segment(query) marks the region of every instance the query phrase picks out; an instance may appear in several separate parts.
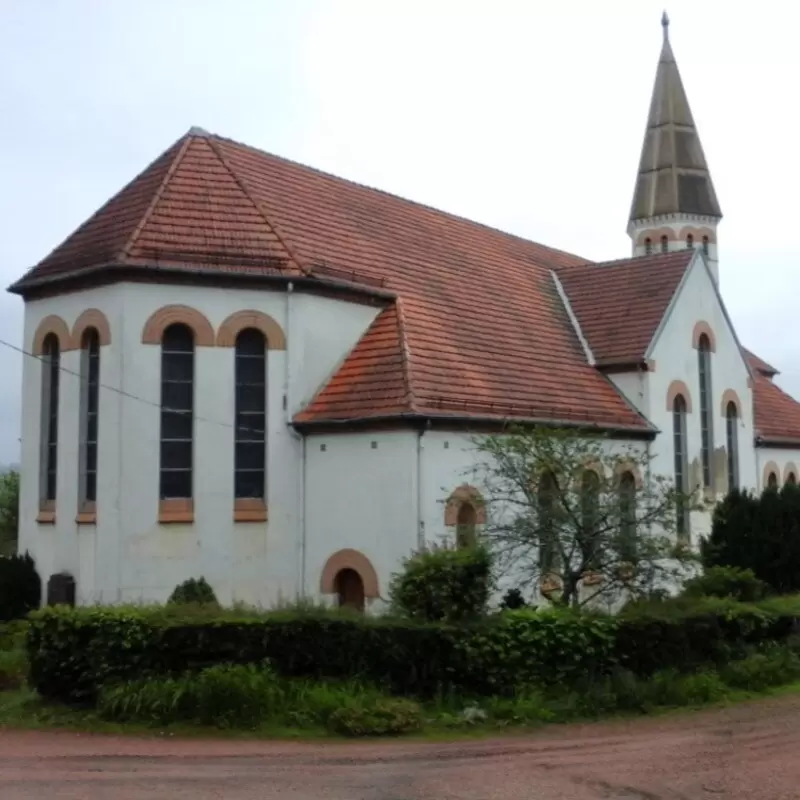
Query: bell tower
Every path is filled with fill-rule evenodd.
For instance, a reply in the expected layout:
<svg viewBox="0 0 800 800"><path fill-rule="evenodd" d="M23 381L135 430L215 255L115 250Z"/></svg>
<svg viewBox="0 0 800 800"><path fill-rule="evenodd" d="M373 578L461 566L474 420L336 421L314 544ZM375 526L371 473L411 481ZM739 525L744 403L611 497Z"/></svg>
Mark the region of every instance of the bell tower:
<svg viewBox="0 0 800 800"><path fill-rule="evenodd" d="M714 280L718 283L717 227L722 215L704 153L669 39L669 19L665 11L662 17L663 40L652 95L628 225L634 256L691 248L702 248Z"/></svg>

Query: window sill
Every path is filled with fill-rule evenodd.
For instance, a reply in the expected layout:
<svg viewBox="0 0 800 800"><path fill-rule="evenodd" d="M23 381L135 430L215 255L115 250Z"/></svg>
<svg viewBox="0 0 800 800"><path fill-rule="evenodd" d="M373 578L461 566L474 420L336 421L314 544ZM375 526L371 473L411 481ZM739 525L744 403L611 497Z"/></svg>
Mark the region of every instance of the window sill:
<svg viewBox="0 0 800 800"><path fill-rule="evenodd" d="M54 525L56 521L55 509L46 507L40 509L36 518L36 522L40 524L47 524Z"/></svg>
<svg viewBox="0 0 800 800"><path fill-rule="evenodd" d="M194 519L193 499L180 499L162 499L159 503L159 514L158 521L163 524L182 523L193 523Z"/></svg>
<svg viewBox="0 0 800 800"><path fill-rule="evenodd" d="M266 504L262 498L237 498L235 501L233 518L235 522L266 522L268 517Z"/></svg>
<svg viewBox="0 0 800 800"><path fill-rule="evenodd" d="M94 501L88 501L83 504L76 517L76 523L80 525L92 525L96 524L96 505Z"/></svg>

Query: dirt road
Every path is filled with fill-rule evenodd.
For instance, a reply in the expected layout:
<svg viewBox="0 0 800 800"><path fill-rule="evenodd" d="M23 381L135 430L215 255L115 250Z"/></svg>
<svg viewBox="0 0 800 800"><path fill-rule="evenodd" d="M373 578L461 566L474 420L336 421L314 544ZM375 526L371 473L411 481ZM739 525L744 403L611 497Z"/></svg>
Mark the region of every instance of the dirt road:
<svg viewBox="0 0 800 800"><path fill-rule="evenodd" d="M531 736L464 743L299 744L224 740L129 739L69 733L0 732L0 799L5 800L177 800L271 800L502 800L692 800L710 798L761 800L796 800L800 795L800 698L790 697L706 712L635 721L546 728Z"/></svg>

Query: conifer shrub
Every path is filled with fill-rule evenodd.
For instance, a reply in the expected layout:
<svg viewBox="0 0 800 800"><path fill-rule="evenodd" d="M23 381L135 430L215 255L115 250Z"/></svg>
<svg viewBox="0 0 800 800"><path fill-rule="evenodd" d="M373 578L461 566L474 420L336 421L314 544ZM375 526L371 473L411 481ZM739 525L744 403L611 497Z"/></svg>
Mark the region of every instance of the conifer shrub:
<svg viewBox="0 0 800 800"><path fill-rule="evenodd" d="M168 604L181 605L218 606L218 601L212 588L202 575L199 579L191 578L176 586L168 600Z"/></svg>
<svg viewBox="0 0 800 800"><path fill-rule="evenodd" d="M42 589L40 577L36 569L34 559L27 552L23 555L0 556L0 623L23 618L31 611L40 606Z"/></svg>

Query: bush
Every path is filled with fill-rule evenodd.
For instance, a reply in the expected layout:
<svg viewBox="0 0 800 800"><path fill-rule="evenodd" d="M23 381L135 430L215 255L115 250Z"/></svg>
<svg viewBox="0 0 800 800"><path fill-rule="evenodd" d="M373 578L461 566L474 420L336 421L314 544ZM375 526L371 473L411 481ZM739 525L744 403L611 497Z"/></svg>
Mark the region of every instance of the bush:
<svg viewBox="0 0 800 800"><path fill-rule="evenodd" d="M259 665L267 658L279 676L319 681L352 681L373 686L394 695L428 698L448 693L463 697L510 696L527 687L599 685L618 668L645 678L667 667L686 672L723 664L769 642L788 643L800 617L800 598L777 597L753 605L720 598L684 598L637 607L615 617L582 613L566 609L506 611L478 623L455 626L394 619L306 612L234 612L195 607L145 608L46 608L30 615L28 641L31 681L44 698L91 704L103 684L165 676L176 676L224 663Z"/></svg>
<svg viewBox="0 0 800 800"><path fill-rule="evenodd" d="M800 657L787 647L774 645L752 654L743 659L731 662L720 671L723 679L730 687L750 691L762 691L768 688L790 683L800 678Z"/></svg>
<svg viewBox="0 0 800 800"><path fill-rule="evenodd" d="M517 610L528 607L528 603L525 600L522 591L518 588L510 588L504 595L501 604L501 608L505 610Z"/></svg>
<svg viewBox="0 0 800 800"><path fill-rule="evenodd" d="M0 622L24 618L30 611L39 607L41 602L41 582L32 557L27 553L23 555L0 556Z"/></svg>
<svg viewBox="0 0 800 800"><path fill-rule="evenodd" d="M369 705L342 707L333 712L329 718L328 725L333 732L353 737L397 735L418 730L422 727L422 712L419 704L409 699L395 698L386 698Z"/></svg>
<svg viewBox="0 0 800 800"><path fill-rule="evenodd" d="M173 591L168 601L169 604L194 604L202 606L206 605L213 606L218 606L218 601L212 588L202 575L199 579L191 578L178 585Z"/></svg>
<svg viewBox="0 0 800 800"><path fill-rule="evenodd" d="M28 671L28 664L25 651L21 648L7 650L0 650L0 691L4 691L14 689L19 689L26 683Z"/></svg>
<svg viewBox="0 0 800 800"><path fill-rule="evenodd" d="M455 549L443 547L419 552L404 562L402 571L393 576L390 588L391 603L395 612L402 616L420 621L457 623L477 619L485 615L492 588L492 561L488 550L479 546L469 548Z"/></svg>
<svg viewBox="0 0 800 800"><path fill-rule="evenodd" d="M706 569L705 573L687 581L684 587L684 594L689 597L710 596L708 597L731 598L744 602L753 602L758 601L766 597L769 588L765 582L757 578L752 570L725 566L716 566Z"/></svg>

